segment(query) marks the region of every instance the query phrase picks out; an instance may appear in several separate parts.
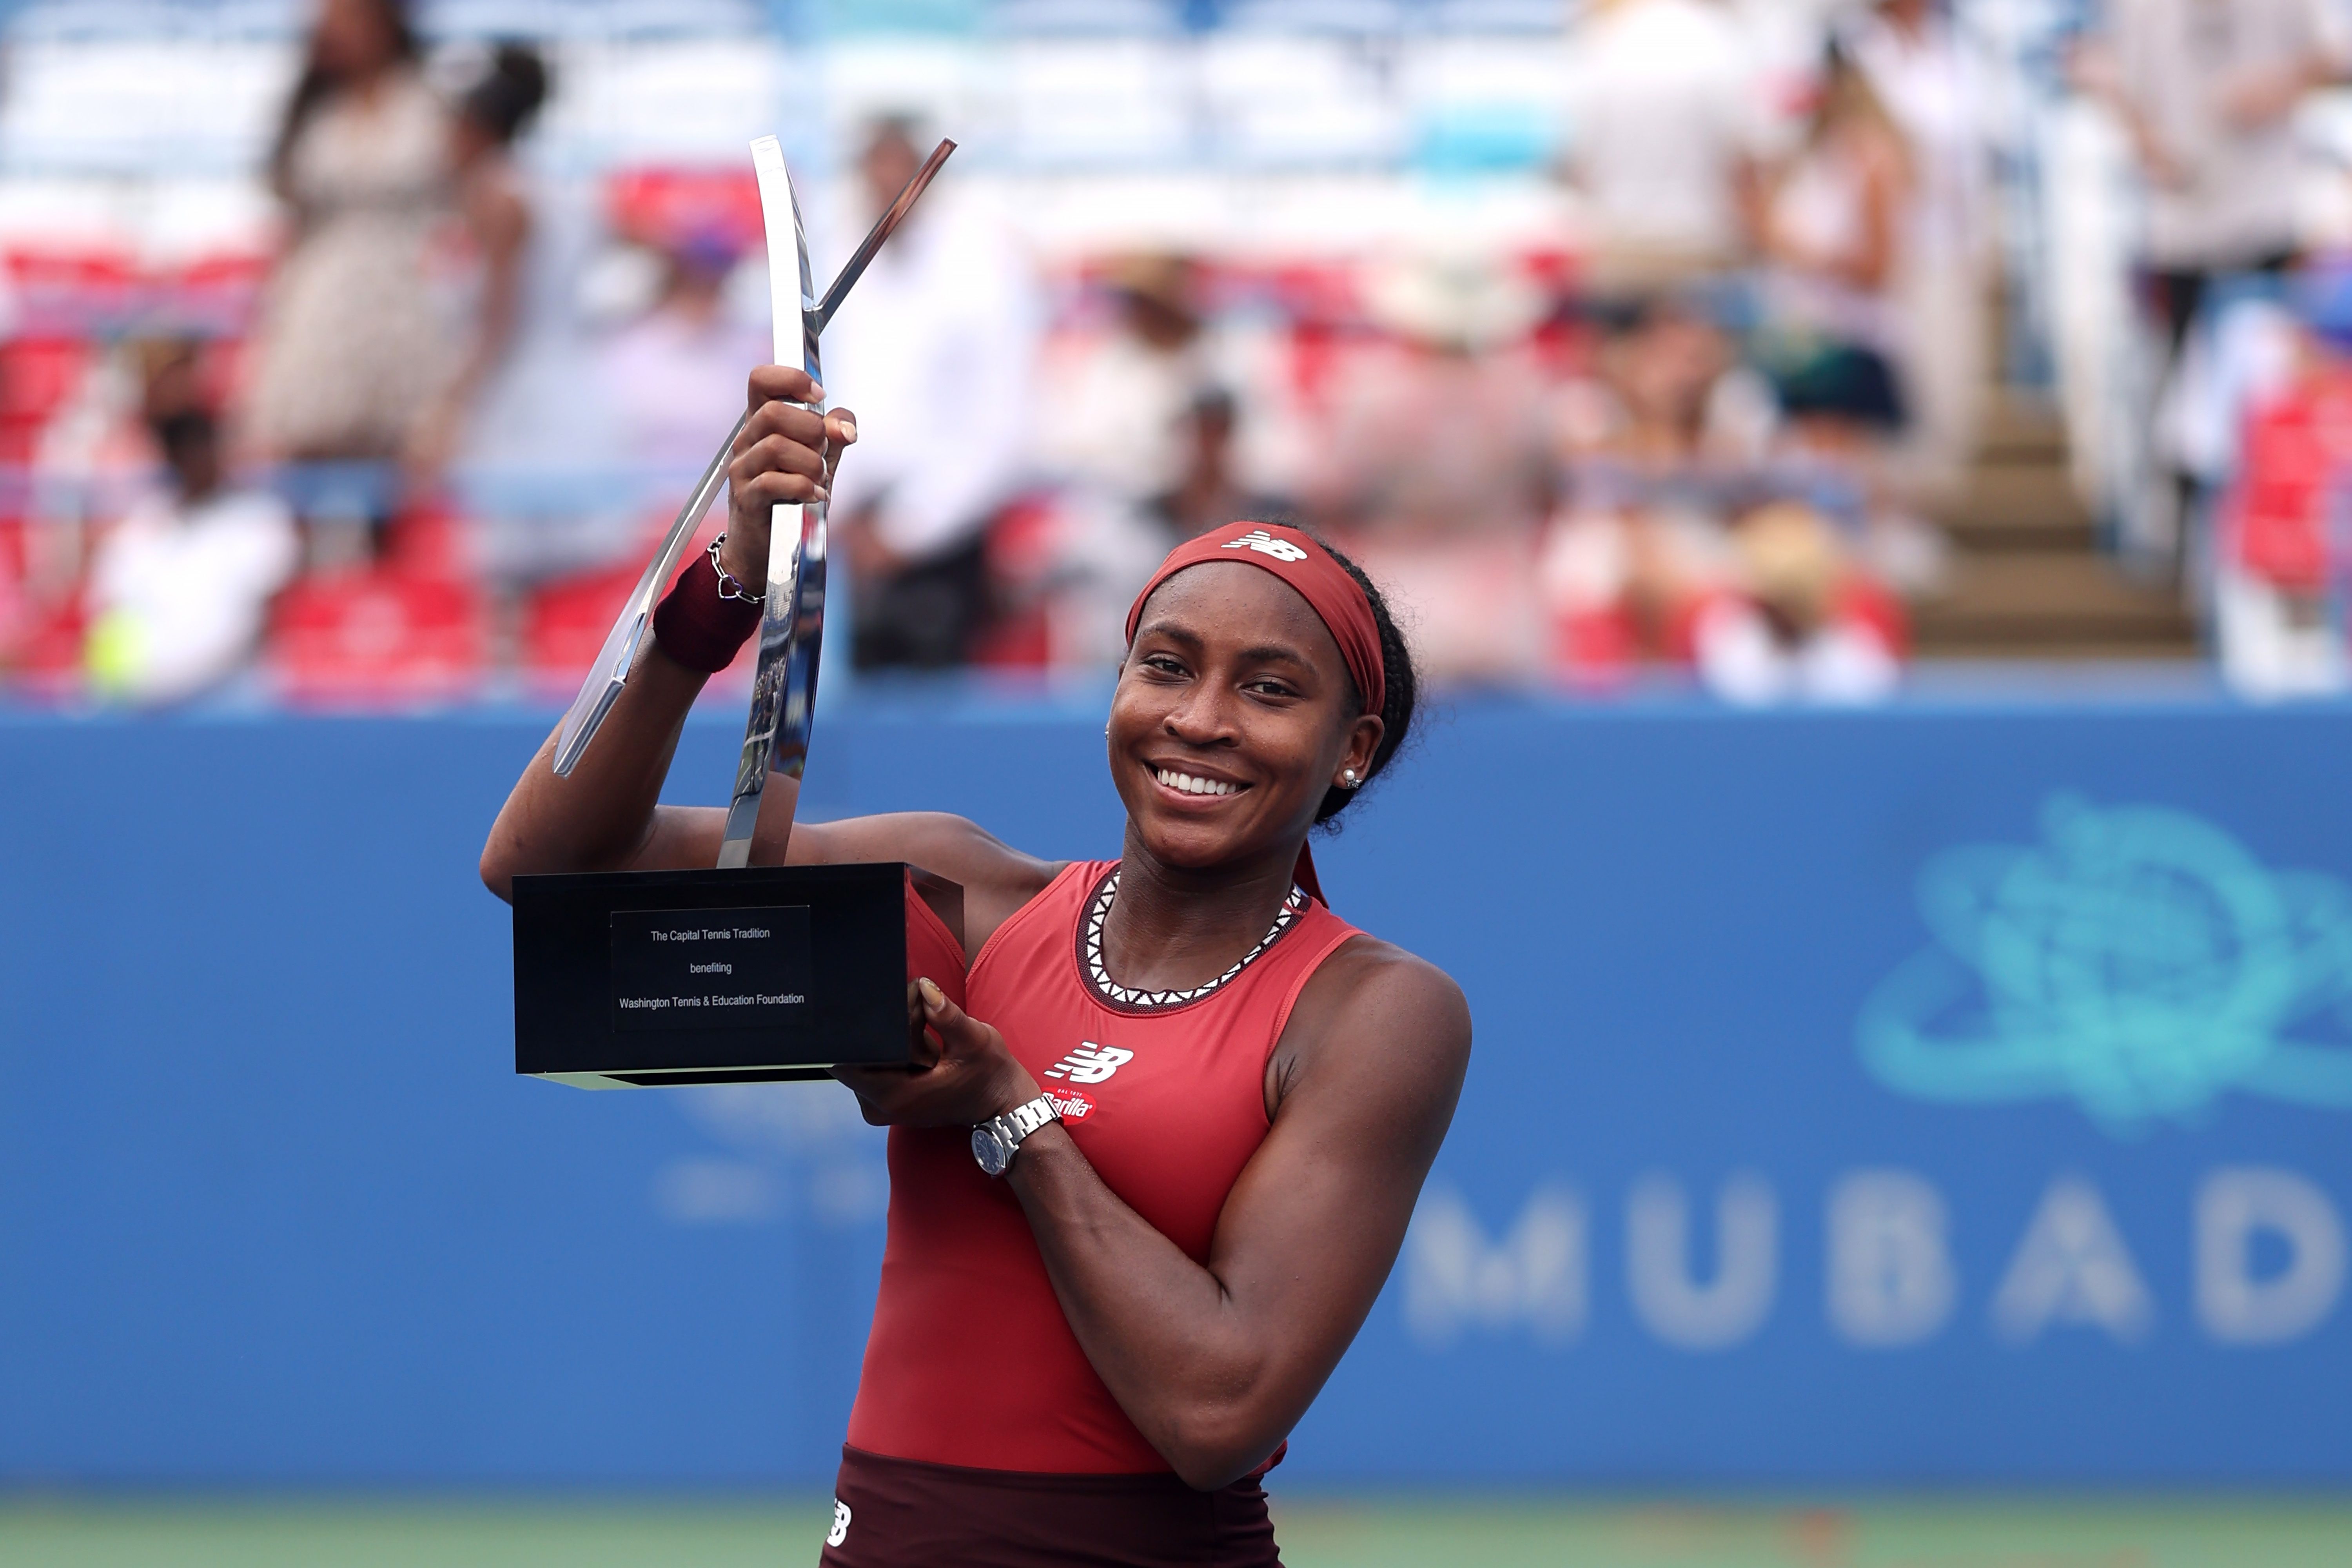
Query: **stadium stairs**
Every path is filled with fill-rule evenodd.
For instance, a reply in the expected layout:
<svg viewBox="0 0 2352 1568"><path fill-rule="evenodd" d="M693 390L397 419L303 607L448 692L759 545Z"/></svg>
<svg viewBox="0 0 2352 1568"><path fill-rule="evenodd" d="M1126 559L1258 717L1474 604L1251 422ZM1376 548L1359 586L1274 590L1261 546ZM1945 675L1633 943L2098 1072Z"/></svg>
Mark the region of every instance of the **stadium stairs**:
<svg viewBox="0 0 2352 1568"><path fill-rule="evenodd" d="M1912 606L1916 653L1922 658L2100 660L2195 658L2200 653L2197 627L2177 588L2132 583L2101 547L2095 523L2069 482L2064 429L2056 413L2029 398L2002 393L1990 405L1979 453L1958 494L1934 512L1952 545L1950 581L1946 590Z"/></svg>

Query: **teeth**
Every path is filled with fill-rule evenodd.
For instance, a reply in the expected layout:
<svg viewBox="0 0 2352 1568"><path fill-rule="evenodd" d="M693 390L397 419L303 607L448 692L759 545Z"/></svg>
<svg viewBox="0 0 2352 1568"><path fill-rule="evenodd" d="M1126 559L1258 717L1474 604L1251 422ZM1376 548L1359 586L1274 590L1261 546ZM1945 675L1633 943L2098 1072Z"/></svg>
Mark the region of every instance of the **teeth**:
<svg viewBox="0 0 2352 1568"><path fill-rule="evenodd" d="M1157 780L1163 785L1196 795L1226 795L1235 793L1238 786L1227 782L1205 779L1163 768L1156 770Z"/></svg>

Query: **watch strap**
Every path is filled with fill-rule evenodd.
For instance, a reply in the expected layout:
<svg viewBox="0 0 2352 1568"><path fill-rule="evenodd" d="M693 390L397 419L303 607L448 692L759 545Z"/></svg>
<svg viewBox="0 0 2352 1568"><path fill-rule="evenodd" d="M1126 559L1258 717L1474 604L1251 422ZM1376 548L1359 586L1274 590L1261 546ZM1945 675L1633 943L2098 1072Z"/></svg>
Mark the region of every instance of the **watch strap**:
<svg viewBox="0 0 2352 1568"><path fill-rule="evenodd" d="M1026 1138L1048 1121L1059 1119L1059 1112L1050 1095L1041 1094L1034 1099L980 1124L976 1131L984 1131L1003 1152L1003 1165L990 1173L1002 1175Z"/></svg>
<svg viewBox="0 0 2352 1568"><path fill-rule="evenodd" d="M1008 1129L1011 1134L1007 1141L1015 1146L1047 1122L1058 1119L1059 1113L1051 1096L1042 1093L1034 1099L1013 1109L999 1119Z"/></svg>

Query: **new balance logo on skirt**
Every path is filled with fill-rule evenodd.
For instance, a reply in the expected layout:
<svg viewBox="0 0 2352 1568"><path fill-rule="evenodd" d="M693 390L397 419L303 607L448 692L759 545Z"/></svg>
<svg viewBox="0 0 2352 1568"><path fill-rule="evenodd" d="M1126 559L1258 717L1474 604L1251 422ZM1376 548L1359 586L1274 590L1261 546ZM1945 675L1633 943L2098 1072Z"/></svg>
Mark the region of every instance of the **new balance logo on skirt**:
<svg viewBox="0 0 2352 1568"><path fill-rule="evenodd" d="M1046 1069L1044 1075L1046 1079L1063 1079L1080 1084L1098 1084L1110 1079L1118 1068L1133 1059L1133 1051L1083 1041L1080 1047Z"/></svg>

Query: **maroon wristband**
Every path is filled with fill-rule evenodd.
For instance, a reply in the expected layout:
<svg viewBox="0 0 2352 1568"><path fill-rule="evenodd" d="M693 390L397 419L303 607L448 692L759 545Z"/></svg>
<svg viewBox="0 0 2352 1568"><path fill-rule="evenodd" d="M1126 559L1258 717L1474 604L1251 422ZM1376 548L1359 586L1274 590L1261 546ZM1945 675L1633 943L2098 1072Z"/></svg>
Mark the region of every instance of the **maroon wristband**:
<svg viewBox="0 0 2352 1568"><path fill-rule="evenodd" d="M695 560L677 577L655 611L652 622L656 643L669 658L688 668L708 674L725 669L760 625L764 606L758 603L720 595L717 566L705 555Z"/></svg>

